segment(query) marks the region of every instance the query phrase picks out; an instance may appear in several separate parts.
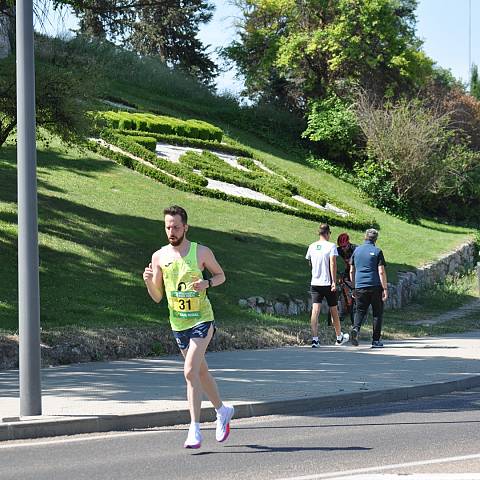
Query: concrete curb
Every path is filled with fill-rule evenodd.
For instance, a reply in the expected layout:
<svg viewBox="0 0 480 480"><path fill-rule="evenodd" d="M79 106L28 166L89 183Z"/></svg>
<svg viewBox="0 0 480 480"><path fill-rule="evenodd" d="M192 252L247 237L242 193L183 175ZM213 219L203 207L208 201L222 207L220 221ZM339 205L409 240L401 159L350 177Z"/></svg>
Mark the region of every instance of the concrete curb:
<svg viewBox="0 0 480 480"><path fill-rule="evenodd" d="M235 419L278 414L291 414L316 410L393 402L471 389L480 386L480 374L458 380L422 385L395 388L386 390L366 391L326 396L278 401L254 403L247 403L235 405ZM15 421L0 423L0 441L16 440L68 435L114 431L124 431L138 429L188 424L190 421L189 410L179 410L152 412L137 414L91 416L70 418L62 417L58 419L34 419L30 418L19 421ZM208 422L216 420L213 408L202 409L202 422Z"/></svg>

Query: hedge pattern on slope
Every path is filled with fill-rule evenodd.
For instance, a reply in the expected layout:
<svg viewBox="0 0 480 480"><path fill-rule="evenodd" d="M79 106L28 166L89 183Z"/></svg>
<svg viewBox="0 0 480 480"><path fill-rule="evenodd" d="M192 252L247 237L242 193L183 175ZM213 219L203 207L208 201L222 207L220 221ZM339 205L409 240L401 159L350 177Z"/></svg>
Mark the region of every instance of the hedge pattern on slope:
<svg viewBox="0 0 480 480"><path fill-rule="evenodd" d="M364 229L373 226L372 222L360 222L352 216L344 218L327 211L320 211L288 197L288 192L295 192L295 185L287 183L278 183L279 190L275 190L275 182L261 186L262 181L257 178L257 182L249 177L254 176L253 172L243 172L230 166L210 152L204 152L200 155L194 152L188 152L180 165L158 158L153 153L142 146L112 133L101 136L104 140L152 164L152 168L137 160L99 145L95 142L91 143L93 149L121 164L171 187L209 197L215 198L282 213L320 222L327 222L331 224L356 229ZM230 195L224 192L205 188L208 183L206 179L188 170L183 165L191 167L194 163L204 172L214 178L245 186L266 194L281 201L289 198L297 210L281 205L258 200ZM157 167L180 178L184 179L187 183L179 181L153 167ZM240 179L236 171L251 174ZM222 171L215 171L218 165L222 165ZM191 181L190 175L194 176L195 181Z"/></svg>
<svg viewBox="0 0 480 480"><path fill-rule="evenodd" d="M297 184L299 195L300 195L321 205L324 206L328 203L349 213L349 215L355 217L360 224L369 225L367 228L381 228L375 218L369 217L350 205L331 196L322 191L321 197L317 197L319 201L315 200L315 196L318 191L305 182L302 181L287 171L282 169L271 163L262 159L261 163L272 171L288 180ZM261 161L258 158L257 161Z"/></svg>
<svg viewBox="0 0 480 480"><path fill-rule="evenodd" d="M147 162L160 169L184 180L193 185L205 186L209 183L205 178L191 171L191 169L186 168L180 164L173 163L158 156L153 152L149 150L144 146L127 137L108 130L104 130L100 132L100 138L109 143Z"/></svg>
<svg viewBox="0 0 480 480"><path fill-rule="evenodd" d="M248 168L254 167L250 172L240 170L228 164L210 152L204 152L200 155L194 152L188 152L180 158L180 162L185 163L210 178L230 183L257 191L269 196L282 203L304 212L318 213L319 209L292 198L293 195L300 195L324 207L331 201L328 196L319 191L314 189L304 182L284 171L275 172L276 166L267 167L276 173L276 175L269 174L249 159L244 160L240 159L239 163ZM358 211L352 212L352 207L341 205L351 218L352 221L367 228L374 226L378 227L377 222L362 215ZM339 216L336 212L327 210L322 215L329 218L330 223L338 225Z"/></svg>
<svg viewBox="0 0 480 480"><path fill-rule="evenodd" d="M371 224L360 225L351 218L332 217L326 212L293 210L287 207L258 200L233 196L217 190L212 190L193 184L188 184L178 181L155 168L143 164L137 160L102 146L97 143L92 141L89 145L91 149L116 162L124 166L143 174L172 188L208 197L241 204L244 205L287 214L309 220L320 222L328 222L332 225L336 225L347 228L358 229L370 228Z"/></svg>
<svg viewBox="0 0 480 480"><path fill-rule="evenodd" d="M152 113L133 113L121 111L118 112L110 111L100 112L97 114L109 127L120 130L133 130L186 137L221 142L224 133L221 129L210 124L199 120L181 120L176 118L151 114Z"/></svg>

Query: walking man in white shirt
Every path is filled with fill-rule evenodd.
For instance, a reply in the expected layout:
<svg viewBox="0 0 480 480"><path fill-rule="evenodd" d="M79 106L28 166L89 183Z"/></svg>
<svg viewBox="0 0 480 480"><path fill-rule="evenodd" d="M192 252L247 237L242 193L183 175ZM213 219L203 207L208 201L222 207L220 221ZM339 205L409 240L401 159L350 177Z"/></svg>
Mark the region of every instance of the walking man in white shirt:
<svg viewBox="0 0 480 480"><path fill-rule="evenodd" d="M329 241L330 237L330 228L328 224L321 224L319 231L319 240L311 244L308 248L306 258L310 263L312 272L311 286L312 304L311 320L312 338L312 348L318 348L319 344L318 337L318 319L323 298L327 300L336 334L336 345L341 345L349 340L349 335L342 333L337 307L336 276L337 269L336 258L338 254L337 248L335 244Z"/></svg>

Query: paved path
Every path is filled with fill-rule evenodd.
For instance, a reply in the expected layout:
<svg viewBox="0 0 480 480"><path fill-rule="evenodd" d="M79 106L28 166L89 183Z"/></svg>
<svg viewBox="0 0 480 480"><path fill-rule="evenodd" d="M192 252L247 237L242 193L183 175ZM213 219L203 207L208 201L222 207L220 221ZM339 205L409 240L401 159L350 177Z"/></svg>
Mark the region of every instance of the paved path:
<svg viewBox="0 0 480 480"><path fill-rule="evenodd" d="M423 325L428 326L447 322L448 321L465 317L468 315L478 312L480 316L480 299L476 299L458 308L443 313L435 317L408 322L411 325Z"/></svg>
<svg viewBox="0 0 480 480"><path fill-rule="evenodd" d="M377 399L382 399L385 391L465 380L472 377L480 380L480 331L469 334L389 342L383 350L372 350L366 343L357 348L350 346L324 346L316 350L305 347L291 347L267 350L255 350L209 353L207 359L225 400L245 407L243 415L269 413L266 409L260 410L259 406L276 402L283 406L294 400L326 399L340 406L349 404L359 395L378 393ZM159 358L90 363L46 368L42 370L43 402L43 420L105 416L111 417L166 412L176 414L186 409L186 391L182 370L183 363L178 355ZM0 371L0 419L0 434L19 414L18 385L18 371ZM184 421L185 416L178 416L178 422Z"/></svg>

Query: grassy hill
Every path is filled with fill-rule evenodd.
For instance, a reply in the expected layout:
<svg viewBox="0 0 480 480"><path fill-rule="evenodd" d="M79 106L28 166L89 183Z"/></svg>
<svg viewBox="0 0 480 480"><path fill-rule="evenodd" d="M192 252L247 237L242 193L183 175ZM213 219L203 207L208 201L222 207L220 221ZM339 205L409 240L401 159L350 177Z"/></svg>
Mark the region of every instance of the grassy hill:
<svg viewBox="0 0 480 480"><path fill-rule="evenodd" d="M225 269L227 277L226 285L210 292L218 319L231 324L259 322L258 315L239 309L238 298L254 295L276 295L284 293L306 296L309 282L309 273L304 257L307 245L317 238L318 223L304 219L175 190L84 149L66 146L54 138L48 147L40 145L38 156L40 257L42 323L44 329L63 326L110 327L166 324L166 304L156 305L147 296L141 275L153 252L165 243L161 210L166 206L175 203L186 207L190 218L190 238L210 246ZM175 116L182 119L193 118L208 121L223 129L228 137L251 149L257 157L291 173L313 187L318 187L344 203L377 220L381 228L379 243L386 255L389 280L395 280L397 271L410 269L432 260L471 237L473 230L427 221L412 225L370 207L356 188L324 172L312 169L305 161L305 154L297 147L288 148L281 130L277 131L278 143L271 130L265 135L256 135L253 128L241 128L245 121L235 123L235 110L227 100L213 104L173 95L165 96L164 91L112 76L107 89L111 96L134 104L141 109ZM0 148L0 261L2 276L0 284L0 329L14 333L17 327L16 222L16 177L14 144ZM362 231L349 231L354 242L362 242ZM279 319L262 317L261 323L275 323ZM333 228L333 238L346 229Z"/></svg>

